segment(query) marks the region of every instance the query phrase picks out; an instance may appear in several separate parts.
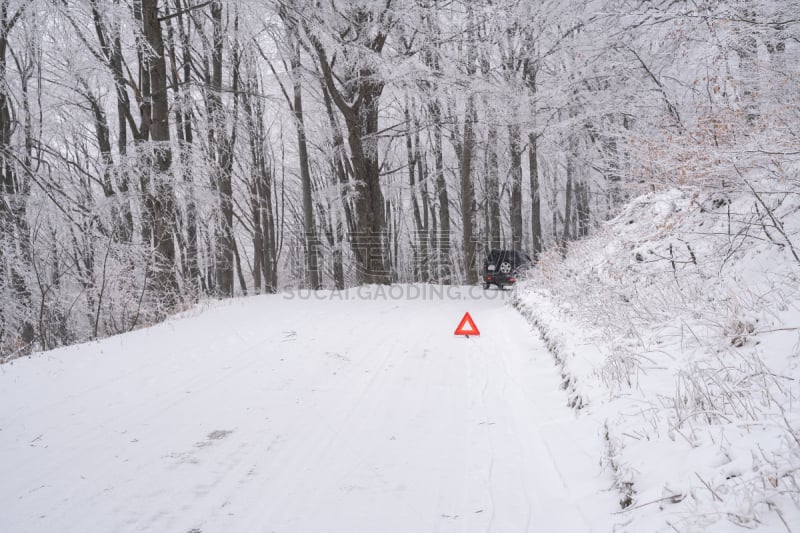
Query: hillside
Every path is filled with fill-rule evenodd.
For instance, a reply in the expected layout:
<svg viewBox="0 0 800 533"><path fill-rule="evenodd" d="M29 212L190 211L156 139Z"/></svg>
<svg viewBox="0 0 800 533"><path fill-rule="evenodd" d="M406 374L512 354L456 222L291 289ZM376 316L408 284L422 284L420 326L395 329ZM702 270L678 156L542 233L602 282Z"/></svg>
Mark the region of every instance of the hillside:
<svg viewBox="0 0 800 533"><path fill-rule="evenodd" d="M571 244L564 259L556 252L543 256L539 266L518 291L515 303L539 328L561 367L564 387L569 391L570 405L605 428L599 435L606 443L604 462L615 474L620 503L617 525L623 531L728 531L741 528L774 531L800 531L800 413L796 404L800 390L800 262L795 254L800 240L800 199L797 194L773 192L783 187L764 181L748 193L690 192L673 190L645 195L635 200L591 238Z"/></svg>

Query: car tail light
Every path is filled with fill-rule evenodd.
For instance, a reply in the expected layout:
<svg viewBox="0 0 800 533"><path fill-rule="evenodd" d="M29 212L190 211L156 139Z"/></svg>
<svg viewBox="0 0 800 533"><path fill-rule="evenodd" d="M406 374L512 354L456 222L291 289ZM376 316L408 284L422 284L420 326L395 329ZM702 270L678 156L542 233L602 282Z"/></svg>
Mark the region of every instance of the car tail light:
<svg viewBox="0 0 800 533"><path fill-rule="evenodd" d="M514 277L510 277L509 280L509 282L514 283L516 281Z"/></svg>
<svg viewBox="0 0 800 533"><path fill-rule="evenodd" d="M492 280L492 276L487 276L487 280L491 281Z"/></svg>

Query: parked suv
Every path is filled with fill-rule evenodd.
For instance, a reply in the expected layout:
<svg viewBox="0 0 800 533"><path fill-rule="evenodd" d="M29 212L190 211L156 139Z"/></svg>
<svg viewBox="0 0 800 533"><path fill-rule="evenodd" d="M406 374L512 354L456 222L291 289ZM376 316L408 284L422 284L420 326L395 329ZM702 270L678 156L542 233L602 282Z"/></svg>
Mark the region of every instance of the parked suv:
<svg viewBox="0 0 800 533"><path fill-rule="evenodd" d="M518 275L525 269L531 265L531 259L526 253L515 250L505 250L493 249L489 253L484 262L482 272L484 289L488 289L493 284L502 290L504 286L513 285L517 280Z"/></svg>

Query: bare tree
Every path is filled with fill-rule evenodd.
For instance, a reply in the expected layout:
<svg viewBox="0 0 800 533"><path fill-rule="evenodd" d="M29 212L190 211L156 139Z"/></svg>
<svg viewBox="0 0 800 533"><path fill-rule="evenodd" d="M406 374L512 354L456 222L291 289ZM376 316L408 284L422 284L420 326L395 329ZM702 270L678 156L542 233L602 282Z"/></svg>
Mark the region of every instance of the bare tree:
<svg viewBox="0 0 800 533"><path fill-rule="evenodd" d="M380 7L357 4L344 4L342 13L333 5L334 14L345 24L340 28L329 28L340 35L354 35L354 40L349 43L344 55L353 55L346 61L335 63L318 32L325 30L318 25L313 28L306 19L302 19L305 33L316 53L325 84L333 102L341 113L347 129L351 163L356 183L356 205L357 231L351 237L355 255L363 282L386 284L391 281L391 277L387 252L386 216L383 196L380 185L380 169L378 147L380 97L385 86L376 67L365 59L370 55L381 55L392 23L392 2L390 0ZM339 73L333 72L339 65L344 65Z"/></svg>
<svg viewBox="0 0 800 533"><path fill-rule="evenodd" d="M30 180L32 145L28 110L24 111L24 150L20 158L14 145L14 133L21 125L18 120L19 111L14 108L14 100L9 92L7 60L9 45L9 35L24 15L26 7L24 3L13 12L9 12L9 0L0 0L0 159L0 289L10 304L7 309L4 304L2 330L0 334L0 344L26 351L34 340L34 327L31 319L32 303L31 290L25 278L32 268L31 244L27 218L27 204L30 191ZM28 67L19 71L24 96L23 105L28 106L27 86L32 72Z"/></svg>
<svg viewBox="0 0 800 533"><path fill-rule="evenodd" d="M157 0L141 0L143 31L149 50L143 58L143 76L149 80L143 93L143 100L152 102L152 106L145 104L142 108L143 115L150 113L143 122L147 125L150 138L153 142L153 151L154 165L150 174L145 194L145 203L150 213L153 231L154 271L153 279L157 291L164 301L166 310L170 310L177 302L177 273L175 268L174 215L174 196L171 171L172 155L170 140L167 69L163 37Z"/></svg>

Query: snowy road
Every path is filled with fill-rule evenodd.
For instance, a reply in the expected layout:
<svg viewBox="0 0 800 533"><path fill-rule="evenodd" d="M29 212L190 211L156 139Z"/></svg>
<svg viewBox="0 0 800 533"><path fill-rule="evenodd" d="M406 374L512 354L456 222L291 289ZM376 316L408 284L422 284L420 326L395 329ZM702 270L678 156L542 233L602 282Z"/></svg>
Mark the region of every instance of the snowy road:
<svg viewBox="0 0 800 533"><path fill-rule="evenodd" d="M523 318L505 302L509 293L484 296L479 289L451 289L449 296L414 286L381 293L364 290L305 298L278 295L223 302L200 314L104 341L42 354L0 368L0 532L186 532L367 533L609 531L616 498L600 468L601 442L596 429L568 409L551 356ZM479 338L455 338L452 332L465 311L469 311L482 332Z"/></svg>

